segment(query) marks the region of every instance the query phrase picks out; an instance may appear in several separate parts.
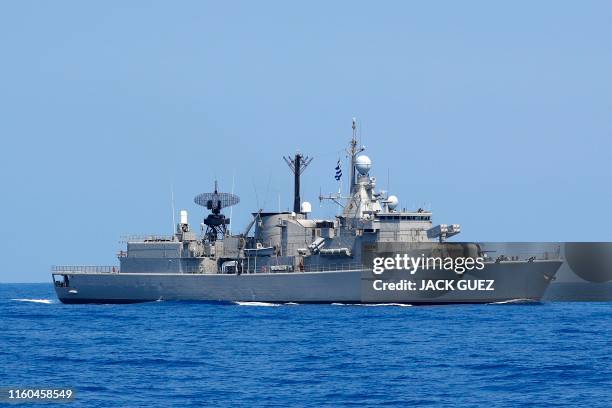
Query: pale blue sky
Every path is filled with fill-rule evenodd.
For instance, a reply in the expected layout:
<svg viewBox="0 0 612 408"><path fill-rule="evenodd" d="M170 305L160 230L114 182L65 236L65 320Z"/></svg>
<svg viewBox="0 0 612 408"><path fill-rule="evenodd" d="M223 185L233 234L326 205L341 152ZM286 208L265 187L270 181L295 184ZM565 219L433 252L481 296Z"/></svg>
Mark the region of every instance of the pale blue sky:
<svg viewBox="0 0 612 408"><path fill-rule="evenodd" d="M317 195L338 188L332 174L338 154L350 137L351 116L356 116L381 187L390 173L390 189L406 207L428 205L434 212L434 222L462 224L461 240L502 241L610 240L612 197L609 174L612 155L612 3L607 1L419 2L225 2L15 1L0 2L0 173L2 189L0 204L0 281L48 281L51 264L115 264L120 236L127 233L171 232L170 187L174 183L177 210L186 207L194 224L205 214L193 202L193 195L210 190L216 176L228 192L235 172L235 190L243 200L234 210L234 230L242 230L249 220L249 212L263 205L273 209L292 206L292 178L281 156L300 150L316 158L303 177L303 198L312 202L316 217L334 215L334 206L319 207Z"/></svg>

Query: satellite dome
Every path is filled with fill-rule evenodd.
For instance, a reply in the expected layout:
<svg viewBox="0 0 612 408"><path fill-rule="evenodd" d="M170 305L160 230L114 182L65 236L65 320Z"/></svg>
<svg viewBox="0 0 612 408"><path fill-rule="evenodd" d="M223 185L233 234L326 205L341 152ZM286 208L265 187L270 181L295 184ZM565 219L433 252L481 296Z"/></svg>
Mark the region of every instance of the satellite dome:
<svg viewBox="0 0 612 408"><path fill-rule="evenodd" d="M312 207L311 203L304 201L306 202L302 202L301 207L301 212L304 213L311 213L312 211Z"/></svg>
<svg viewBox="0 0 612 408"><path fill-rule="evenodd" d="M388 207L390 210L394 210L397 206L399 201L397 197L394 195L392 195L388 197L387 202Z"/></svg>
<svg viewBox="0 0 612 408"><path fill-rule="evenodd" d="M355 163L355 167L360 174L364 175L368 174L369 170L371 169L372 163L369 157L365 155L361 155L356 158Z"/></svg>

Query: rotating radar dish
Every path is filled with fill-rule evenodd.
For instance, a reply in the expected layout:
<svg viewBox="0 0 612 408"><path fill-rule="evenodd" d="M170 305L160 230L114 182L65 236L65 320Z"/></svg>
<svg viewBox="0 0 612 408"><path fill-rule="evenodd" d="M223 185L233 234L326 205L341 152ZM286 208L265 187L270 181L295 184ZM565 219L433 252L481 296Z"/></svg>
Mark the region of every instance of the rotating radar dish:
<svg viewBox="0 0 612 408"><path fill-rule="evenodd" d="M221 209L238 204L240 200L238 196L230 193L223 193L218 191L217 183L215 180L215 188L213 193L203 193L198 195L194 198L194 202L206 208L212 212L205 218L203 223L206 227L205 235L209 241L213 242L226 236L227 232L227 227L230 223L230 218L226 218L225 215L221 214Z"/></svg>
<svg viewBox="0 0 612 408"><path fill-rule="evenodd" d="M216 214L220 213L221 209L235 205L239 203L240 199L237 195L229 193L218 192L217 183L215 181L215 188L214 192L210 193L203 193L198 195L194 198L194 202L197 204L207 208L212 212Z"/></svg>
<svg viewBox="0 0 612 408"><path fill-rule="evenodd" d="M204 193L197 195L194 199L195 203L204 207L214 212L224 208L232 206L238 204L240 200L238 196L233 194L227 193L219 193L215 192L213 193Z"/></svg>

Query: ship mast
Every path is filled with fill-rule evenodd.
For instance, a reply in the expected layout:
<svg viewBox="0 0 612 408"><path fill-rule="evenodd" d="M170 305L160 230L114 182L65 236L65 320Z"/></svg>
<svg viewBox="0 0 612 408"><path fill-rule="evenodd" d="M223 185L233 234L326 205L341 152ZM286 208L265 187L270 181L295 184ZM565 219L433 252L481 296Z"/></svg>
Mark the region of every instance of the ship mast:
<svg viewBox="0 0 612 408"><path fill-rule="evenodd" d="M356 127L356 118L352 118L352 139L347 150L347 153L350 159L350 174L349 191L349 195L352 195L354 192L356 183L355 182L355 160L358 154L364 150L364 146L357 148Z"/></svg>
<svg viewBox="0 0 612 408"><path fill-rule="evenodd" d="M339 190L337 193L326 196L319 194L319 201L330 200L344 208L346 206L339 200L351 200L356 190L356 173L355 164L358 154L365 150L364 146L358 147L356 131L357 128L356 123L356 118L352 118L352 138L346 151L347 155L350 160L350 169L349 190L349 195L344 198Z"/></svg>
<svg viewBox="0 0 612 408"><path fill-rule="evenodd" d="M313 159L303 155L298 151L293 158L289 157L283 157L283 158L293 173L294 175L294 203L293 210L296 214L301 212L300 182L300 177L303 172Z"/></svg>

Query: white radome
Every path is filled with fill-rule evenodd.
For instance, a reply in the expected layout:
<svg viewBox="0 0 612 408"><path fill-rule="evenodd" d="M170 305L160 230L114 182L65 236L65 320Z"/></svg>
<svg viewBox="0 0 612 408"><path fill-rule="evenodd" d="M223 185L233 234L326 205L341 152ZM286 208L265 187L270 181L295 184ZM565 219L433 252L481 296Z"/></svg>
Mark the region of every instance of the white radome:
<svg viewBox="0 0 612 408"><path fill-rule="evenodd" d="M364 175L368 174L372 166L372 163L369 157L365 155L361 155L356 158L355 163L355 167L360 174Z"/></svg>
<svg viewBox="0 0 612 408"><path fill-rule="evenodd" d="M301 207L301 212L304 213L311 213L312 211L312 207L311 203L307 202L302 202Z"/></svg>
<svg viewBox="0 0 612 408"><path fill-rule="evenodd" d="M388 197L387 202L388 207L390 210L394 210L397 206L399 202L398 198L394 195L392 195Z"/></svg>

